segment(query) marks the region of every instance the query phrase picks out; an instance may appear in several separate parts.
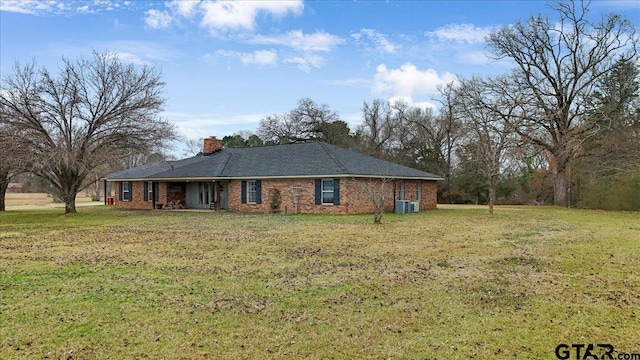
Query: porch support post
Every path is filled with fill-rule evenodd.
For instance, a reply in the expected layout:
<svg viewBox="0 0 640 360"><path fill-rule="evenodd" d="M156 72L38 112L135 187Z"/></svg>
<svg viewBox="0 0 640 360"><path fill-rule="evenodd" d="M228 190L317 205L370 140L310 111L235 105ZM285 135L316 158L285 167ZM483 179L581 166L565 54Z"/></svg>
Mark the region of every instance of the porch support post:
<svg viewBox="0 0 640 360"><path fill-rule="evenodd" d="M214 190L216 205L216 211L220 211L221 209L221 205L220 200L221 202L220 189L220 184L217 183L219 182L214 181Z"/></svg>
<svg viewBox="0 0 640 360"><path fill-rule="evenodd" d="M104 194L104 205L108 205L107 200L107 180L105 179L103 180Z"/></svg>

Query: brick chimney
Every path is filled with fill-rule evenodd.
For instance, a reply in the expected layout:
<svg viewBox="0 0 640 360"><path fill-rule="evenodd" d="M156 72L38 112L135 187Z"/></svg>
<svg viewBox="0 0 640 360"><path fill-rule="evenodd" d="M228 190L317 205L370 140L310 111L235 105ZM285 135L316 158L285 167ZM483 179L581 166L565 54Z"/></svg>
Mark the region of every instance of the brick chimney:
<svg viewBox="0 0 640 360"><path fill-rule="evenodd" d="M203 150L203 154L205 155L209 155L213 153L222 149L222 141L213 136L204 139Z"/></svg>

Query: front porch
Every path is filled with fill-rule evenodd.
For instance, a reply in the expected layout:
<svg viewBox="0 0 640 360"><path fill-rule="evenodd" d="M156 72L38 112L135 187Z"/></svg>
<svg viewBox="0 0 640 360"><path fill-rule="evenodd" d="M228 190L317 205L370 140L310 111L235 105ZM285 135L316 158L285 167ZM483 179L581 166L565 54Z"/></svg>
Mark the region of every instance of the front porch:
<svg viewBox="0 0 640 360"><path fill-rule="evenodd" d="M184 200L185 208L192 209L228 210L228 190L229 186L228 181L188 181L184 183Z"/></svg>
<svg viewBox="0 0 640 360"><path fill-rule="evenodd" d="M109 205L114 204L124 208L139 209L163 209L172 210L187 209L210 210L228 210L229 195L229 182L216 180L202 181L181 180L165 181L124 181L112 184L110 191L107 191L107 185L105 181L105 204Z"/></svg>

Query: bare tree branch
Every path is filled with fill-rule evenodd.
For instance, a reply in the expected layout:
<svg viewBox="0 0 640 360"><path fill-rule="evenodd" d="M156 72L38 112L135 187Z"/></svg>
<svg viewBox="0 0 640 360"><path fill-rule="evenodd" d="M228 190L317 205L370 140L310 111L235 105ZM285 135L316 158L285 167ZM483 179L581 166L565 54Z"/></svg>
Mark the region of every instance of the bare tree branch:
<svg viewBox="0 0 640 360"><path fill-rule="evenodd" d="M92 59L72 60L65 58L58 74L54 75L44 68L36 70L34 63L23 66L16 64L14 72L3 79L0 97L2 122L17 133L15 140L28 150L27 157L30 171L50 182L55 192L65 203L65 213L75 212L75 195L87 185L84 181L91 171L103 165L128 156L132 151L149 153L162 147L169 141L177 138L173 125L159 119L159 114L164 103L161 93L164 86L159 72L147 66L137 68L130 64L124 64L114 54L94 52Z"/></svg>

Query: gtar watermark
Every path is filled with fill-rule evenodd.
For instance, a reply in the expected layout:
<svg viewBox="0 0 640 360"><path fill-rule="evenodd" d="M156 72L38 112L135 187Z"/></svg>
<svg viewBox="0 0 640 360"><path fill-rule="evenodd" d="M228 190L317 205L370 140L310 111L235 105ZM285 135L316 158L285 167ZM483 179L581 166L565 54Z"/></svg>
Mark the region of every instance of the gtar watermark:
<svg viewBox="0 0 640 360"><path fill-rule="evenodd" d="M564 360L574 359L577 360L586 360L590 359L599 360L605 359L618 360L640 360L640 353L629 353L617 351L613 345L609 344L563 344L558 345L555 349L555 355L557 359Z"/></svg>

